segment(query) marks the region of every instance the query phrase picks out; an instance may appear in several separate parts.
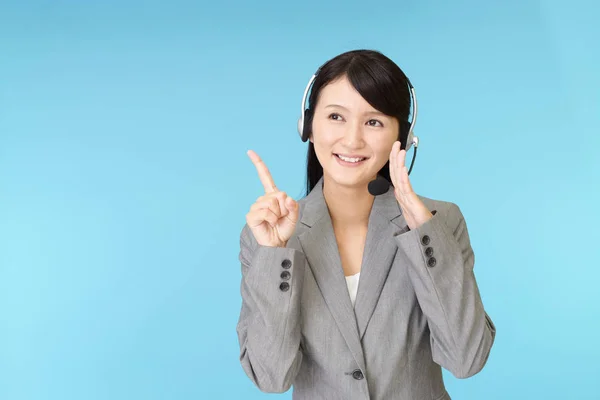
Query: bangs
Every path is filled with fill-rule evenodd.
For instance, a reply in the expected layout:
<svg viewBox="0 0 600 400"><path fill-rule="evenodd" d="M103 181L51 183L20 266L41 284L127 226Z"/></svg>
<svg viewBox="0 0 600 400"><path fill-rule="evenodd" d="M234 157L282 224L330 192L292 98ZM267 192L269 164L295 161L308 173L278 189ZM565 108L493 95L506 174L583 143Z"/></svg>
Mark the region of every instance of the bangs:
<svg viewBox="0 0 600 400"><path fill-rule="evenodd" d="M367 60L359 58L355 58L349 64L346 71L347 76L352 85L363 98L375 109L389 116L397 117L402 120L408 120L408 111L410 106L410 93L406 81L400 81L387 69L378 63L372 63ZM399 110L406 110L407 112L399 114Z"/></svg>

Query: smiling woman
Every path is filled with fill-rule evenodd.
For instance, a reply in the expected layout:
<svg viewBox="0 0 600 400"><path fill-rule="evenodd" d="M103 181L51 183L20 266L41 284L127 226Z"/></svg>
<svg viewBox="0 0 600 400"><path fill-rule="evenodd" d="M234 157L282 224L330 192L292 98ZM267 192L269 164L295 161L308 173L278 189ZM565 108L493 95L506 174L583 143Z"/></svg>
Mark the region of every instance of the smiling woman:
<svg viewBox="0 0 600 400"><path fill-rule="evenodd" d="M307 196L297 201L278 189L267 167L255 152L248 151L265 191L250 208L240 238L241 286L242 304L237 329L242 367L254 384L264 392L284 392L294 387L294 399L437 399L450 400L442 378L442 366L461 379L477 374L486 364L497 331L485 311L473 272L474 257L464 216L456 204L415 194L404 163L415 120L408 122L412 86L397 65L378 51L358 50L342 54L322 65L314 79L307 112L300 118L299 131L304 141L308 141ZM367 187L378 175L392 184L393 189L374 196Z"/></svg>

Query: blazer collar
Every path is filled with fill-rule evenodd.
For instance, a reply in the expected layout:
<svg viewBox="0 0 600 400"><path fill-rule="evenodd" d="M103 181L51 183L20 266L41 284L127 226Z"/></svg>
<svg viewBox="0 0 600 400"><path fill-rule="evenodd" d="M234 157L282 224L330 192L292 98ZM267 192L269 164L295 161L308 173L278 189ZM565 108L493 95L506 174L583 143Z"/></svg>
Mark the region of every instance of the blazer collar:
<svg viewBox="0 0 600 400"><path fill-rule="evenodd" d="M407 225L392 189L375 198L369 217L368 228L361 267L361 272L354 309L351 302L330 215L323 193L323 178L321 178L314 188L302 201L304 205L300 219L304 229L297 237L315 277L318 286L332 315L360 368L364 370L365 362L361 342L398 249L393 236L408 230Z"/></svg>
<svg viewBox="0 0 600 400"><path fill-rule="evenodd" d="M315 186L311 191L303 200L305 204L304 210L301 216L300 222L310 228L323 217L329 217L328 209L323 192L323 185L324 179L322 176ZM390 186L390 190L383 194L375 197L371 212L371 216L375 215L387 219L398 227L404 229L407 225L393 192Z"/></svg>

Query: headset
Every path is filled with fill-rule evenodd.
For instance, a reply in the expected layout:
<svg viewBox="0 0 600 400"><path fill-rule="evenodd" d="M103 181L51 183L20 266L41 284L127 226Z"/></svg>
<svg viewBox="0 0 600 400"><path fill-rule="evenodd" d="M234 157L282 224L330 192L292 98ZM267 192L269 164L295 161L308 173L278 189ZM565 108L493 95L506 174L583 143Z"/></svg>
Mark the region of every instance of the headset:
<svg viewBox="0 0 600 400"><path fill-rule="evenodd" d="M404 72L402 71L406 79L410 92L412 107L411 121L400 121L400 128L399 137L402 137L404 133L408 132L405 148L407 152L414 144L414 150L412 160L408 173L410 176L416 157L416 155L419 142L419 138L415 136L413 131L417 118L417 103L415 90L412 84ZM306 108L306 102L308 95L308 93L312 86L322 67L321 65L310 79L304 91L301 108L301 114L298 120L298 132L302 141L306 142L309 138L311 132L312 118L313 110ZM305 124L305 121L310 122Z"/></svg>

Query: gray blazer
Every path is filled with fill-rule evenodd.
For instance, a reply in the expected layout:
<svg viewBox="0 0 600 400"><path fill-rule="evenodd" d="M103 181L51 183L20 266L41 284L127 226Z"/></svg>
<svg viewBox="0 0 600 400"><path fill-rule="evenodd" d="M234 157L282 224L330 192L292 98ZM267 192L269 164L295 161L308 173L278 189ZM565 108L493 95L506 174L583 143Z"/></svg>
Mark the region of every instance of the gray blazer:
<svg viewBox="0 0 600 400"><path fill-rule="evenodd" d="M281 393L293 388L293 399L318 400L450 400L443 382L441 366L459 378L467 378L479 372L487 361L495 336L495 326L484 309L473 271L474 256L464 218L458 206L452 203L419 197L434 214L433 218L415 230L409 229L392 190L375 198L370 217L356 300L353 308L344 275L328 209L323 196L322 179L308 195L299 201L299 223L286 248L259 246L247 225L242 229L240 243L242 305L237 328L242 369L262 392Z"/></svg>

